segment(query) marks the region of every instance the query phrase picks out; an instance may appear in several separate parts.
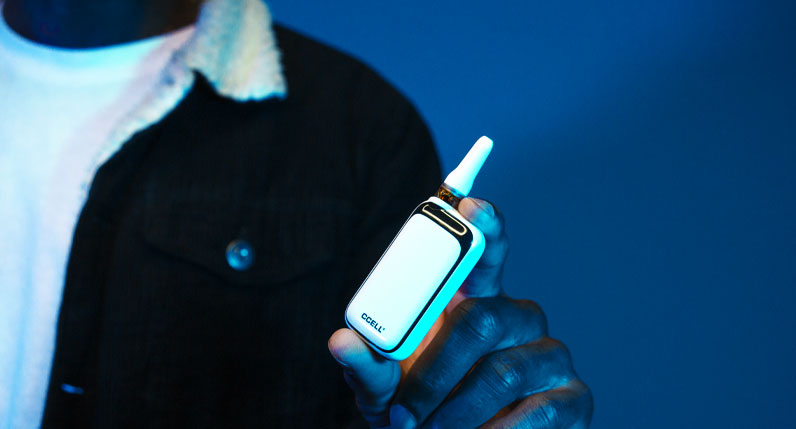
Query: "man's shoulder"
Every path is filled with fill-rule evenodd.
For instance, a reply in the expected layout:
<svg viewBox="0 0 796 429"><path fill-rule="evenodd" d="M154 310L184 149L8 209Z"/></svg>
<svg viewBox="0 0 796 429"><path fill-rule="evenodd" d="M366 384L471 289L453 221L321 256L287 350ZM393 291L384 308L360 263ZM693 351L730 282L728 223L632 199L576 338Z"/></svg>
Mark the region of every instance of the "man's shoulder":
<svg viewBox="0 0 796 429"><path fill-rule="evenodd" d="M281 56L281 60L285 76L287 80L289 97L302 98L307 96L316 97L325 95L336 98L336 103L357 102L393 104L410 104L404 95L399 92L393 85L367 64L351 55L300 32L280 24L274 24L274 31Z"/></svg>

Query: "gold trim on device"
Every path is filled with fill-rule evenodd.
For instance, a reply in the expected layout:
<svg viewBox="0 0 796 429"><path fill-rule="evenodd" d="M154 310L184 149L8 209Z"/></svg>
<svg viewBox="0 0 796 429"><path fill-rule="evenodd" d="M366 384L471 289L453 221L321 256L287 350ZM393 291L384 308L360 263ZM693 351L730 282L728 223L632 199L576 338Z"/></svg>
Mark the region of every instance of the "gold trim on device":
<svg viewBox="0 0 796 429"><path fill-rule="evenodd" d="M439 210L457 225L461 227L461 230L457 230L451 225L447 222L441 219L434 213L428 210L428 205L423 205L422 210L424 213L438 221L438 223L444 226L452 232L459 236L463 236L466 234L467 230L466 226L457 219L450 214L443 210Z"/></svg>

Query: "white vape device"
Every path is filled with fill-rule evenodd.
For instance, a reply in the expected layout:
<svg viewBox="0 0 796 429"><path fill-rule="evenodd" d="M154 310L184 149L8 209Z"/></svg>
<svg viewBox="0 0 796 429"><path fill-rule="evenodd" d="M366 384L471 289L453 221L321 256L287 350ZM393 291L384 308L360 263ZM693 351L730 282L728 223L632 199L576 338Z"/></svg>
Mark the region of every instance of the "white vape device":
<svg viewBox="0 0 796 429"><path fill-rule="evenodd" d="M403 360L412 354L452 298L483 253L485 244L483 233L464 218L456 209L458 202L470 192L474 180L492 148L492 140L484 136L477 141L456 169L449 174L435 195L417 206L351 300L345 312L346 324L363 338L375 350L390 360Z"/></svg>

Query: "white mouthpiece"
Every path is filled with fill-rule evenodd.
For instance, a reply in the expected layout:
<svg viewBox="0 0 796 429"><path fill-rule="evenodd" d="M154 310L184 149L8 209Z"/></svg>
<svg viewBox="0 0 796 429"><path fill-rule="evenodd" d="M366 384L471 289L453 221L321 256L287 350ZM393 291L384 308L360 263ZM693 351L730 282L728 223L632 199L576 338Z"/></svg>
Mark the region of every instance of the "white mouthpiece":
<svg viewBox="0 0 796 429"><path fill-rule="evenodd" d="M474 180L492 149L493 145L493 141L485 136L481 136L475 143L460 163L446 178L444 182L448 187L461 194L463 197L468 195L472 187Z"/></svg>

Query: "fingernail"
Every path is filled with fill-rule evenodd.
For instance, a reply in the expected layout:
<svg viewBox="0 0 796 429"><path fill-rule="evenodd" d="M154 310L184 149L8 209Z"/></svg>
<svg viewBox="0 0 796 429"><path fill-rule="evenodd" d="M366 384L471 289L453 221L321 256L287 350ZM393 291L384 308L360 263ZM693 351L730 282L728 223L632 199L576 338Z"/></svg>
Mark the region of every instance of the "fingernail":
<svg viewBox="0 0 796 429"><path fill-rule="evenodd" d="M490 217L494 217L495 213L494 208L491 204L483 200L472 198L473 201L481 208L484 213Z"/></svg>
<svg viewBox="0 0 796 429"><path fill-rule="evenodd" d="M390 420L391 428L401 429L405 429L414 428L417 426L416 420L412 414L404 407L400 405L393 405L390 410Z"/></svg>

